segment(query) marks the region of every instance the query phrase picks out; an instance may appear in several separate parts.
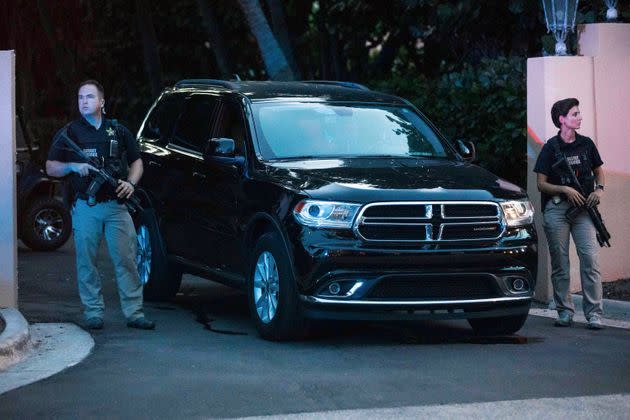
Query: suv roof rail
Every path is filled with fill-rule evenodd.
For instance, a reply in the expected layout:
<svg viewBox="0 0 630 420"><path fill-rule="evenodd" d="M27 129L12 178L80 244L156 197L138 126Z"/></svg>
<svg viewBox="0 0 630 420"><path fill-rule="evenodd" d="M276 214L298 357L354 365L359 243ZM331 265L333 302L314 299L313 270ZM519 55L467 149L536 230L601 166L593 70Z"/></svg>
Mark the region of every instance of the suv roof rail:
<svg viewBox="0 0 630 420"><path fill-rule="evenodd" d="M344 87L357 89L367 91L371 90L365 85L353 82L342 81L320 80L305 80L301 83L317 84L334 85Z"/></svg>
<svg viewBox="0 0 630 420"><path fill-rule="evenodd" d="M231 89L237 89L238 85L230 81L215 79L185 79L177 82L174 86L177 88L189 86L213 86L226 88Z"/></svg>

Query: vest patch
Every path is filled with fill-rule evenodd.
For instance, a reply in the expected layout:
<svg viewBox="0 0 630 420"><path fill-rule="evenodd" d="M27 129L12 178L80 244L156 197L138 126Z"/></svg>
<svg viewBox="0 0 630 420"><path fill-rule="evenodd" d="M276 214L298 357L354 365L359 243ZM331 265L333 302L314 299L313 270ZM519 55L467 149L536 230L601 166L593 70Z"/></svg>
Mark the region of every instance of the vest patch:
<svg viewBox="0 0 630 420"><path fill-rule="evenodd" d="M83 150L86 154L88 156L92 158L98 158L97 148L90 148L88 149L83 149Z"/></svg>
<svg viewBox="0 0 630 420"><path fill-rule="evenodd" d="M570 165L573 166L580 165L581 163L580 157L579 155L575 155L573 156L567 156L567 159Z"/></svg>

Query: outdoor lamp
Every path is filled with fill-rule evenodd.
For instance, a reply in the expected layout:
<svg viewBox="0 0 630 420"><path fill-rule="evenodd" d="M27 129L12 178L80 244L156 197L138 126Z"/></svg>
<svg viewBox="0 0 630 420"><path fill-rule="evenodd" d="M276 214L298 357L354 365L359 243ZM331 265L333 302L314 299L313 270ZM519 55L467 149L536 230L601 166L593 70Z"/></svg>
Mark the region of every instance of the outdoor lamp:
<svg viewBox="0 0 630 420"><path fill-rule="evenodd" d="M556 40L555 51L555 55L567 55L567 50L565 42L569 30L574 32L575 22L579 0L542 0L546 23L548 31L553 33Z"/></svg>
<svg viewBox="0 0 630 420"><path fill-rule="evenodd" d="M606 14L606 19L609 21L613 21L617 20L618 16L618 13L616 8L617 2L617 0L605 0L605 3L608 8Z"/></svg>

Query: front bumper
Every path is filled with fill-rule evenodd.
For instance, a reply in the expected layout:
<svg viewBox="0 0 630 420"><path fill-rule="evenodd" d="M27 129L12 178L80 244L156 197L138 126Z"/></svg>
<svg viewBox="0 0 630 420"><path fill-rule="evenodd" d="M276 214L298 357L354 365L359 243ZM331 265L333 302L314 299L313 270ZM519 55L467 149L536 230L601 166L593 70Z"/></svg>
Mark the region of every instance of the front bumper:
<svg viewBox="0 0 630 420"><path fill-rule="evenodd" d="M415 271L366 272L336 271L326 276L314 293L300 296L306 315L312 318L380 320L385 319L399 320L406 319L454 319L519 315L528 312L534 289L534 279L529 271L523 268L508 267L494 272L485 272L469 270Z"/></svg>
<svg viewBox="0 0 630 420"><path fill-rule="evenodd" d="M535 288L537 261L537 241L533 227L508 233L501 240L484 244L450 244L446 246L405 247L401 246L368 246L355 238L332 232L302 229L292 238L295 273L302 305L306 316L314 318L369 320L448 319L520 315L528 312Z"/></svg>
<svg viewBox="0 0 630 420"><path fill-rule="evenodd" d="M456 319L487 318L523 315L528 313L531 303L531 297L507 297L491 299L437 301L405 301L369 302L362 301L348 302L342 302L308 296L300 295L304 314L308 317L314 319L359 320L409 320L432 319Z"/></svg>

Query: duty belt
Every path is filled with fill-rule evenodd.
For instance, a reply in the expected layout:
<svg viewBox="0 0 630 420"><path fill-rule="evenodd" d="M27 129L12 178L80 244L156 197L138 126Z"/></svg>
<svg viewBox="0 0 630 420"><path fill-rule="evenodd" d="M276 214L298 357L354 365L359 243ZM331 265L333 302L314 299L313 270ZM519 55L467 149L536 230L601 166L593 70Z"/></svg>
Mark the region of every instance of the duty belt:
<svg viewBox="0 0 630 420"><path fill-rule="evenodd" d="M117 197L112 197L106 196L104 197L96 197L96 202L99 203L103 203L115 200L117 200ZM88 196L86 193L80 192L76 194L75 199L80 199L86 201L88 200Z"/></svg>

